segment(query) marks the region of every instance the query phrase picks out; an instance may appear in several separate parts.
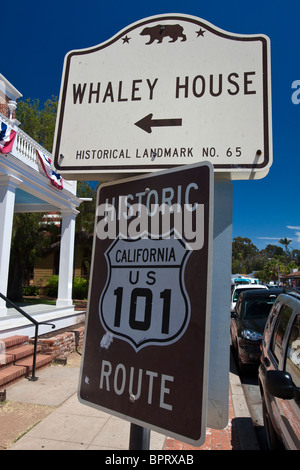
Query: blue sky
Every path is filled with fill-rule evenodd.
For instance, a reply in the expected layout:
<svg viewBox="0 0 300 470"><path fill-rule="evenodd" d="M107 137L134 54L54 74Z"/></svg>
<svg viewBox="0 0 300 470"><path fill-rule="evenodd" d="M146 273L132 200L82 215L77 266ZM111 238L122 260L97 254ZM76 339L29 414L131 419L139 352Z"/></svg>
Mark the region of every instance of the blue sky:
<svg viewBox="0 0 300 470"><path fill-rule="evenodd" d="M1 27L2 44L0 72L23 94L23 98L37 98L43 103L53 95L59 95L64 55L71 50L89 47L105 41L130 24L143 18L163 13L182 13L197 16L224 30L239 34L265 34L271 38L272 106L273 136L273 164L268 175L263 180L249 181L234 181L233 186L233 236L249 237L260 250L268 244L278 244L278 239L286 237L292 240L290 247L300 250L300 215L299 194L300 172L300 90L292 89L293 82L300 81L299 53L300 49L300 0L288 0L284 2L274 2L270 0L251 1L217 0L213 2L165 0L138 3L127 1L104 2L95 0L74 1L54 0L48 2L14 0L13 7L7 7L7 14L2 16ZM292 103L293 92L296 104Z"/></svg>

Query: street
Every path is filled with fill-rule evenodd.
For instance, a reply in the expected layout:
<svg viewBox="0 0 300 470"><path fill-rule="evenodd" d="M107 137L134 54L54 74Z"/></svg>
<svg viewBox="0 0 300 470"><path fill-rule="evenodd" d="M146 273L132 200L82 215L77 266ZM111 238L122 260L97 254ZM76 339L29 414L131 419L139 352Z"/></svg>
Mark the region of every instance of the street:
<svg viewBox="0 0 300 470"><path fill-rule="evenodd" d="M249 366L248 371L239 374L245 397L249 410L260 447L261 450L267 450L265 433L263 421L262 410L261 397L258 384L258 368L254 366ZM234 355L231 351L231 353L235 361Z"/></svg>

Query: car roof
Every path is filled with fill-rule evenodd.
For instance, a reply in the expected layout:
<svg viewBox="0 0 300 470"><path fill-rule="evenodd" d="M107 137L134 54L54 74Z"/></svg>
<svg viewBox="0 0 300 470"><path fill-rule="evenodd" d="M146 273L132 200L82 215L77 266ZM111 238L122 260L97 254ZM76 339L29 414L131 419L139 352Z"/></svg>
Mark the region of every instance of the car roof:
<svg viewBox="0 0 300 470"><path fill-rule="evenodd" d="M284 287L281 293L284 294L293 296L295 299L300 300L300 293L299 288Z"/></svg>
<svg viewBox="0 0 300 470"><path fill-rule="evenodd" d="M273 288L271 289L266 289L248 290L243 292L239 295L243 295L245 299L245 297L259 297L257 296L264 297L268 297L276 295L280 295L279 294L284 292L283 288Z"/></svg>
<svg viewBox="0 0 300 470"><path fill-rule="evenodd" d="M239 284L235 286L235 290L240 288L247 289L258 289L271 290L267 288L267 286L260 284Z"/></svg>

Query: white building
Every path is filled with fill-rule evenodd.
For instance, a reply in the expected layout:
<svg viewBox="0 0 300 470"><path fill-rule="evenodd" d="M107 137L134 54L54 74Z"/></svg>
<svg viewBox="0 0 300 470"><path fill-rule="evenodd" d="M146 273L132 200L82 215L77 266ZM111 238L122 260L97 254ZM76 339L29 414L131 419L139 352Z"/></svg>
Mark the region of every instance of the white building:
<svg viewBox="0 0 300 470"><path fill-rule="evenodd" d="M23 307L25 311L34 317L36 321L41 322L47 321L55 324L56 329L71 325L76 323L84 318L82 312L75 312L72 299L72 284L75 230L75 220L81 200L76 197L76 181L63 181L63 190L54 185L51 176L52 169L43 165L42 158L51 159L51 155L42 147L19 128L15 116L17 101L22 95L0 73L0 292L6 297L7 291L12 229L14 213L29 212L60 212L62 217L59 274L58 296L55 307L42 305L27 307ZM31 323L14 309L7 306L6 302L0 297L0 339L15 334L25 334L33 337L34 328ZM49 326L42 325L39 331L43 333L51 331ZM13 138L13 145L9 144Z"/></svg>

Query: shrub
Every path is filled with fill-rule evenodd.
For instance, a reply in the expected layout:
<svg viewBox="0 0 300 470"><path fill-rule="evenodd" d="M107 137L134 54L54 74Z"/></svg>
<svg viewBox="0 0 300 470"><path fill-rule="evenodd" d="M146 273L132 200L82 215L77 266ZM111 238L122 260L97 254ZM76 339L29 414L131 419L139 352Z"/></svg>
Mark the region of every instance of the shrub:
<svg viewBox="0 0 300 470"><path fill-rule="evenodd" d="M88 294L88 279L78 277L74 279L73 292L72 297L75 299L86 299Z"/></svg>
<svg viewBox="0 0 300 470"><path fill-rule="evenodd" d="M75 299L86 299L88 294L88 280L78 277L74 279L73 291L72 296ZM48 282L44 288L44 291L47 296L52 297L57 297L58 293L58 275L53 275L49 278Z"/></svg>
<svg viewBox="0 0 300 470"><path fill-rule="evenodd" d="M23 295L26 296L37 296L39 294L39 290L38 287L34 286L25 286L27 287L23 287Z"/></svg>
<svg viewBox="0 0 300 470"><path fill-rule="evenodd" d="M57 297L58 289L58 275L53 275L49 278L48 282L44 288L44 291L47 296L52 297Z"/></svg>

